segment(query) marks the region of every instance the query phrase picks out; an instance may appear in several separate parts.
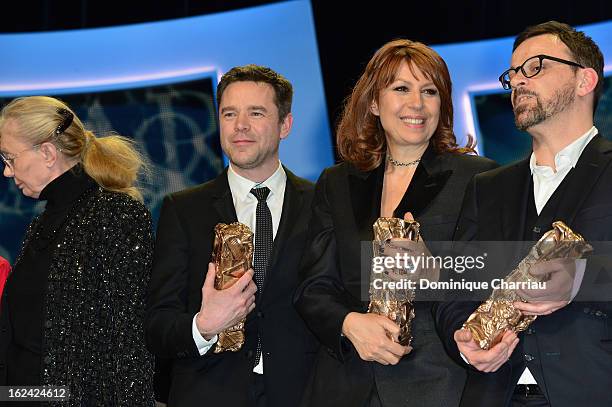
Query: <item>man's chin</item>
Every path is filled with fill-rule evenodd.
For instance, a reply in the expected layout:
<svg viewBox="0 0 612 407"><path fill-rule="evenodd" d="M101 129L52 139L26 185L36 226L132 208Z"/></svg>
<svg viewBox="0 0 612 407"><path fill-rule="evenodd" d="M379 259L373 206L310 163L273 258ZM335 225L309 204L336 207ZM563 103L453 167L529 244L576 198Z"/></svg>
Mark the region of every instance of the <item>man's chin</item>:
<svg viewBox="0 0 612 407"><path fill-rule="evenodd" d="M30 198L34 199L38 199L40 194L29 190L22 190L23 195Z"/></svg>
<svg viewBox="0 0 612 407"><path fill-rule="evenodd" d="M528 109L522 109L520 110L516 110L514 119L515 125L520 131L525 131L542 121L537 118L533 116L536 116L535 112L531 111Z"/></svg>
<svg viewBox="0 0 612 407"><path fill-rule="evenodd" d="M249 159L233 159L229 161L231 161L232 165L241 169L248 170L255 168L257 168L260 164L261 163L257 160Z"/></svg>
<svg viewBox="0 0 612 407"><path fill-rule="evenodd" d="M533 124L530 119L530 118L518 115L519 116L515 116L515 125L517 129L521 131L525 131L533 125Z"/></svg>

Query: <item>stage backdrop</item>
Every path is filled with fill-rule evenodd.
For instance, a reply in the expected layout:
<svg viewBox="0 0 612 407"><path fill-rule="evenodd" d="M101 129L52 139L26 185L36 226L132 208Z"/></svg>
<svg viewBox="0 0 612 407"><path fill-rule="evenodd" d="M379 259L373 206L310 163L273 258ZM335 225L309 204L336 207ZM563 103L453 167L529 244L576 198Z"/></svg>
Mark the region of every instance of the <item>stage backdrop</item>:
<svg viewBox="0 0 612 407"><path fill-rule="evenodd" d="M101 135L113 131L136 140L152 163L152 176L144 180L145 200L156 220L163 195L211 179L221 172L226 162L220 148L215 102L215 92L219 77L233 66L253 63L268 66L286 76L294 85L294 125L290 136L281 142L280 156L283 162L299 175L315 181L323 168L333 164L333 154L311 8L309 1L290 1L264 6L191 18L108 28L25 34L0 35L0 47L7 56L0 65L0 106L19 95L52 95L69 103L90 129ZM21 243L25 229L32 217L42 209L41 204L22 196L11 181L1 177L0 182L0 255L13 261Z"/></svg>
<svg viewBox="0 0 612 407"><path fill-rule="evenodd" d="M152 162L153 175L144 181L146 203L156 220L161 199L166 194L209 179L218 174L226 163L219 146L214 94L218 78L232 66L253 63L269 66L283 74L295 85L294 128L289 138L281 143L281 159L299 175L315 180L323 168L334 163L310 2L299 0L199 17L144 24L97 29L27 34L0 35L0 47L8 56L0 65L0 106L15 96L42 94L57 96L71 104L91 129L101 134L112 130L135 139ZM477 138L480 153L504 163L524 156L529 147L529 136L515 130L507 94L500 87L497 77L508 67L513 38L434 46L448 64L454 84L455 131L461 144L469 133ZM19 194L12 181L0 178L0 255L13 260L30 220L42 207ZM580 27L599 44L607 61L612 60L612 21ZM596 116L596 124L608 138L611 134L612 91L608 77L605 92ZM605 69L608 76L612 70L609 61Z"/></svg>
<svg viewBox="0 0 612 407"><path fill-rule="evenodd" d="M437 45L433 47L444 59L448 65L453 83L453 102L455 114L455 132L460 143L464 143L468 134L475 136L478 142L477 148L480 154L487 156L503 164L522 158L530 150L530 136L515 129L508 91L503 90L498 80L499 75L509 68L514 36L498 39L442 45ZM606 88L595 118L595 124L605 137L612 137L612 92L610 75L612 75L612 21L576 27L593 38L602 51L606 63L604 70L607 77L605 84Z"/></svg>
<svg viewBox="0 0 612 407"><path fill-rule="evenodd" d="M525 158L531 153L531 137L525 132L519 131L514 125L514 117L511 106L510 93L503 91L478 91L470 94L475 123L480 142L480 151L501 164L505 164ZM603 93L599 103L595 117L595 125L603 136L612 140L612 76L607 76L604 81Z"/></svg>

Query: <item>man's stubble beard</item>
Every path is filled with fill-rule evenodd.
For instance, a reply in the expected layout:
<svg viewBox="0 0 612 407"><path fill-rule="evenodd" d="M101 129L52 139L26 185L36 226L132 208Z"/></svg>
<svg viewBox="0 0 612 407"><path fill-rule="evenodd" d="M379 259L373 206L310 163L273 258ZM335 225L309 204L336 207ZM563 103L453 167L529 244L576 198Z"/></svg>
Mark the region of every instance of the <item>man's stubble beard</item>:
<svg viewBox="0 0 612 407"><path fill-rule="evenodd" d="M518 129L522 131L526 131L531 127L537 125L554 116L564 111L570 105L575 101L575 93L572 85L566 85L555 92L549 101L543 104L540 98L537 94L531 93L536 99L536 106L520 106L514 109L515 120L515 124Z"/></svg>

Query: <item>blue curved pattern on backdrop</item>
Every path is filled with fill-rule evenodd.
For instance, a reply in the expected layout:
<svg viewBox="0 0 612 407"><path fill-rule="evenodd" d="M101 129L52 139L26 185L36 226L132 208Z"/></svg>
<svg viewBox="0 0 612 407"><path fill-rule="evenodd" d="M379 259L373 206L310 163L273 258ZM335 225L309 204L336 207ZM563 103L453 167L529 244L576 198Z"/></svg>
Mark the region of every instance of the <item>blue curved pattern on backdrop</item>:
<svg viewBox="0 0 612 407"><path fill-rule="evenodd" d="M0 72L0 105L17 96L41 94L59 97L69 103L92 131L103 134L111 130L136 140L153 164L153 173L144 186L146 203L156 219L160 201L165 194L211 179L221 171L226 161L220 150L214 99L218 78L233 66L253 63L268 66L284 75L293 83L295 92L293 105L294 125L289 137L281 143L280 158L298 175L315 180L323 168L333 164L333 154L310 1L285 2L235 11L190 18L107 28L41 33L0 35L0 49L12 58L3 59ZM11 182L0 180L0 255L13 261L21 243L24 230L34 214L42 209L31 200L23 197Z"/></svg>
<svg viewBox="0 0 612 407"><path fill-rule="evenodd" d="M162 199L167 194L213 178L220 173L224 165L220 144L213 95L213 89L216 84L216 77L205 77L199 80L168 85L101 92L55 95L73 107L88 129L101 136L114 132L132 138L150 162L150 174L142 180L145 202L152 212L153 218L157 219ZM3 257L13 258L17 252L24 229L35 214L42 210L42 206L32 199L24 197L11 181L3 177L0 183L0 213L2 217L2 243L0 253ZM4 104L9 100L0 100L0 104Z"/></svg>

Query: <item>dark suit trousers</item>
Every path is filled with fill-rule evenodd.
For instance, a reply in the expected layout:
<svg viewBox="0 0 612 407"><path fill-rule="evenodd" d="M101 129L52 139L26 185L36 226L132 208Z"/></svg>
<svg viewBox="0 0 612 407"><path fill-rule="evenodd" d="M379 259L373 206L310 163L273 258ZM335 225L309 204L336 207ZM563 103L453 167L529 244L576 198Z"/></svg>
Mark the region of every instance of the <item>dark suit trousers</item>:
<svg viewBox="0 0 612 407"><path fill-rule="evenodd" d="M368 401L364 407L382 407L382 403L379 396L376 386L373 386L369 401Z"/></svg>

